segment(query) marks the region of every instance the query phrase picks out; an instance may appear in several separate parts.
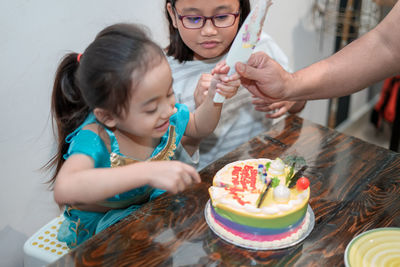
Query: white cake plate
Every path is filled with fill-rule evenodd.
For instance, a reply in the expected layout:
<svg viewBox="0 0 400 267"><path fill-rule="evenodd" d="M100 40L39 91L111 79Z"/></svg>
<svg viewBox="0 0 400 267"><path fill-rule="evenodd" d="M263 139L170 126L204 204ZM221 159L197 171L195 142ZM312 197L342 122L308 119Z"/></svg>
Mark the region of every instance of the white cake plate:
<svg viewBox="0 0 400 267"><path fill-rule="evenodd" d="M305 239L311 232L314 226L315 222L315 216L309 204L307 208L307 212L310 221L307 228L300 237L295 240L289 242L278 244L269 241L261 242L256 243L262 243L262 245L257 245L243 244L233 240L224 233L217 230L215 226L211 222L212 219L211 214L211 204L209 199L204 210L205 219L208 225L213 232L222 239L227 242L243 248L257 250L276 250L290 247L295 245L299 243Z"/></svg>

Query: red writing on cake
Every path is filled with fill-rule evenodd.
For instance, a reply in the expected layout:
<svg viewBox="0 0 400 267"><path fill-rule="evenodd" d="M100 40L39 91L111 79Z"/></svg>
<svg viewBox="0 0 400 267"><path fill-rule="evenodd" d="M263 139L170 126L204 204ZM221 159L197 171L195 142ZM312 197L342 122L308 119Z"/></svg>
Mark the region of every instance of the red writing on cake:
<svg viewBox="0 0 400 267"><path fill-rule="evenodd" d="M251 202L243 200L240 193L247 192L245 191L253 192L257 191L256 186L257 177L258 171L254 167L246 164L243 168L239 166L234 166L231 174L232 176L232 182L233 186L225 188L225 190L228 190L230 195L232 195L233 199L237 200L239 204L243 205L247 203L248 205Z"/></svg>

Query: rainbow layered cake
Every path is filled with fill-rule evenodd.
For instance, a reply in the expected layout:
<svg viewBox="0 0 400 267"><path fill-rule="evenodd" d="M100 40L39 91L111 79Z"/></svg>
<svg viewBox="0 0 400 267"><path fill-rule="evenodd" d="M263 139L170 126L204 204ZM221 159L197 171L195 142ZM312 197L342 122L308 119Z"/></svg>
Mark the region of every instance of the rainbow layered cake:
<svg viewBox="0 0 400 267"><path fill-rule="evenodd" d="M291 167L278 158L274 160L260 158L238 161L228 164L216 173L213 180L213 185L209 189L211 205L207 205L206 218L211 227L217 234L234 243L245 247L266 248L278 248L292 244L306 233L310 223L310 215L307 211L310 194L309 180L301 175L306 167L296 172L294 163Z"/></svg>

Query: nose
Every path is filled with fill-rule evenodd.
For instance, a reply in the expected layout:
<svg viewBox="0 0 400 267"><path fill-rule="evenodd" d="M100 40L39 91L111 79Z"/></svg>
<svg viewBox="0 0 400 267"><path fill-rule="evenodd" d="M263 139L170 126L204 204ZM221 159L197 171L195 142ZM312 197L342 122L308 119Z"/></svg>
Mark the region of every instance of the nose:
<svg viewBox="0 0 400 267"><path fill-rule="evenodd" d="M205 23L201 30L201 34L206 36L215 35L217 33L217 29L216 28L213 24L211 18L207 18Z"/></svg>
<svg viewBox="0 0 400 267"><path fill-rule="evenodd" d="M166 119L172 116L176 111L175 104L175 100L171 101L165 101L162 106L163 106L161 113L161 117L162 119Z"/></svg>

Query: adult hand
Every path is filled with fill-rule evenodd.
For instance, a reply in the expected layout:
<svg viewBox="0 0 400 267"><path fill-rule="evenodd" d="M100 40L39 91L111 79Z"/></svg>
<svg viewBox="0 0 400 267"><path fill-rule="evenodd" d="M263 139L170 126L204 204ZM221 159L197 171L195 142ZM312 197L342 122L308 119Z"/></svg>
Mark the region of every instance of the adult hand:
<svg viewBox="0 0 400 267"><path fill-rule="evenodd" d="M265 101L264 100L259 98L255 98L252 102L255 107L255 110L263 112L267 112L265 116L268 118L278 118L285 114L288 112L292 114L300 112L304 107L306 103L306 101L281 101L274 103L270 104Z"/></svg>
<svg viewBox="0 0 400 267"><path fill-rule="evenodd" d="M251 93L265 101L265 103L271 103L284 100L286 96L288 88L288 83L293 79L292 74L287 72L276 62L263 52L258 52L251 55L251 56L246 64L240 62L236 63L235 68L237 72L241 77L241 84L248 89Z"/></svg>

